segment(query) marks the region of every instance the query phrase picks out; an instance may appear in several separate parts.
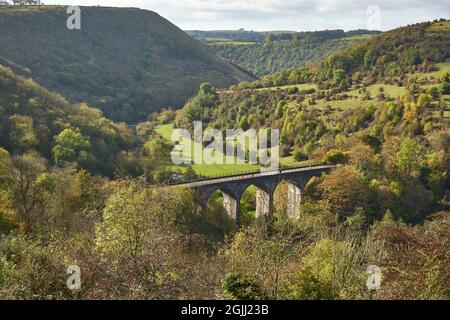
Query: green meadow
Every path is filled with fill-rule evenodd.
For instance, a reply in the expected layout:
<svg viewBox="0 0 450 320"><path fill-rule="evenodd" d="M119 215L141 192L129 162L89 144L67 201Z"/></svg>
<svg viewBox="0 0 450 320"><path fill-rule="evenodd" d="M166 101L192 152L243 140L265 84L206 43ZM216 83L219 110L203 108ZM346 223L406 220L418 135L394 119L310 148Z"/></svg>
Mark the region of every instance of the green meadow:
<svg viewBox="0 0 450 320"><path fill-rule="evenodd" d="M175 165L170 168L173 172L183 173L187 171L189 167L195 171L197 175L208 177L215 177L258 171L261 167L259 165L249 164L239 164L235 163L231 164L226 163L233 160L222 154L224 160L224 164L203 164L181 165ZM165 139L170 141L174 130L175 130L173 122L170 124L161 125L156 127L155 131ZM296 161L293 157L280 158L280 166L295 166L305 164Z"/></svg>

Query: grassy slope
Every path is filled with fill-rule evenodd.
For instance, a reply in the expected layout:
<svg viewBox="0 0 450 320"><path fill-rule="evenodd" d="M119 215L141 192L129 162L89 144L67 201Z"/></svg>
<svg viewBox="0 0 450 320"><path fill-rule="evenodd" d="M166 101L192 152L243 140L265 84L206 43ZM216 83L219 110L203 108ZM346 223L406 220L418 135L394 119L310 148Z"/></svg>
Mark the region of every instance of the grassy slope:
<svg viewBox="0 0 450 320"><path fill-rule="evenodd" d="M260 167L258 165L246 164L217 164L211 165L203 164L201 165L191 165L192 169L199 175L210 177L227 175L241 173L257 171ZM159 134L165 139L170 141L174 128L174 124L167 124L161 125L154 130ZM288 157L280 160L282 165L287 166L293 166L302 164L293 159L293 157ZM171 169L178 172L184 172L189 166L173 166Z"/></svg>
<svg viewBox="0 0 450 320"><path fill-rule="evenodd" d="M328 106L332 107L334 109L339 109L343 110L363 106L367 106L373 104L378 104L379 102L373 100L365 101L361 101L362 94L360 94L358 89L351 89L346 92L350 96L344 100L334 101L317 100L317 107L322 109ZM366 87L366 89L372 98L376 97L380 92L381 87L386 97L397 98L406 92L406 88L390 84L374 84ZM409 76L411 77L415 77L420 80L433 79L431 78L439 79L441 75L447 72L450 72L450 61L435 64L433 71L426 73L418 73ZM318 90L318 85L311 83L305 83L307 84L293 85L289 85L265 88L255 89L258 91L264 91L269 90L274 91L286 89L297 88L300 90L306 90L313 89ZM436 85L431 83L422 85L420 87L427 88ZM450 113L450 110L445 112ZM232 91L228 91L229 94Z"/></svg>

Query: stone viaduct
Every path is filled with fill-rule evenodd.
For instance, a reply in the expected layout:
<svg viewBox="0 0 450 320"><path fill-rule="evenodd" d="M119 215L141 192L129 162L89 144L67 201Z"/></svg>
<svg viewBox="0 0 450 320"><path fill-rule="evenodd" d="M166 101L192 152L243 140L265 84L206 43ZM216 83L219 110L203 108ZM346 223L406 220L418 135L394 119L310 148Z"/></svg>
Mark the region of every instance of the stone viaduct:
<svg viewBox="0 0 450 320"><path fill-rule="evenodd" d="M242 195L247 188L253 184L256 188L256 216L260 216L273 213L273 204L275 188L283 181L288 182L288 210L287 214L292 217L297 217L299 213L299 209L303 192L309 180L313 177L319 177L324 173L329 173L336 167L329 165L321 165L319 166L303 167L293 168L269 172L237 175L194 182L181 184L181 186L193 189L197 196L197 201L200 206L206 207L209 198L215 191L219 190L222 192L224 200L224 206L228 214L240 225L240 203Z"/></svg>

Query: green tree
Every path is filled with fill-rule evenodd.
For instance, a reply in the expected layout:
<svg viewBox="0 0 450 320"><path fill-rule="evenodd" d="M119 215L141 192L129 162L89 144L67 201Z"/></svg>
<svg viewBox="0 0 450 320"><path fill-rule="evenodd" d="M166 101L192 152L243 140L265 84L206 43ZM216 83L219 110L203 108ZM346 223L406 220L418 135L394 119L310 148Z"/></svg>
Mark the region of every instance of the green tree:
<svg viewBox="0 0 450 320"><path fill-rule="evenodd" d="M333 72L333 79L334 83L340 85L342 81L346 79L346 73L344 69L335 69Z"/></svg>
<svg viewBox="0 0 450 320"><path fill-rule="evenodd" d="M7 151L0 147L0 234L5 233L14 227L15 221L15 216L16 212L13 206L12 181L10 179L9 172L12 168L11 157Z"/></svg>
<svg viewBox="0 0 450 320"><path fill-rule="evenodd" d="M147 177L151 178L157 170L161 171L166 171L166 167L171 164L171 157L172 145L160 136L156 136L151 139L145 143L141 150L140 164L142 169Z"/></svg>
<svg viewBox="0 0 450 320"><path fill-rule="evenodd" d="M54 185L51 176L46 173L46 160L35 154L26 154L12 157L11 165L8 170L7 178L12 185L12 191L15 207L18 208L18 215L19 221L29 226L33 220L43 215L49 203L51 193L54 189Z"/></svg>
<svg viewBox="0 0 450 320"><path fill-rule="evenodd" d="M420 170L423 166L424 158L424 150L413 138L407 137L402 140L400 144L399 149L395 156L396 164L399 170L404 173L418 176L420 174Z"/></svg>
<svg viewBox="0 0 450 320"><path fill-rule="evenodd" d="M441 95L446 95L450 94L450 83L446 82L442 82L444 83L440 84L439 89L439 93L443 94Z"/></svg>
<svg viewBox="0 0 450 320"><path fill-rule="evenodd" d="M56 165L60 166L67 162L76 162L80 165L86 164L90 157L90 153L91 147L90 139L82 134L79 129L65 128L59 135L55 137L55 141L56 145L52 149L53 158Z"/></svg>
<svg viewBox="0 0 450 320"><path fill-rule="evenodd" d="M199 90L198 94L189 101L185 106L182 113L181 112L177 118L177 125L192 126L193 121L207 120L208 110L214 106L217 100L216 89L208 83L202 83Z"/></svg>
<svg viewBox="0 0 450 320"><path fill-rule="evenodd" d="M365 55L364 58L364 64L368 67L370 67L374 65L378 57L376 52L373 50L368 50Z"/></svg>
<svg viewBox="0 0 450 320"><path fill-rule="evenodd" d="M421 93L418 98L418 100L417 105L421 108L425 108L430 106L430 96L427 94Z"/></svg>
<svg viewBox="0 0 450 320"><path fill-rule="evenodd" d="M434 86L429 89L428 89L427 93L433 101L434 100L438 100L440 96L439 88L435 86Z"/></svg>
<svg viewBox="0 0 450 320"><path fill-rule="evenodd" d="M346 166L337 169L332 173L324 178L324 179L320 186L323 191L323 199L329 202L333 210L341 215L347 216L354 214L357 207L368 208L370 205L369 200L370 190L363 177L360 173L350 166Z"/></svg>
<svg viewBox="0 0 450 320"><path fill-rule="evenodd" d="M247 131L250 127L250 125L248 121L248 117L247 116L243 116L242 118L241 116L241 119L239 123L239 128L240 128L245 131Z"/></svg>
<svg viewBox="0 0 450 320"><path fill-rule="evenodd" d="M252 281L245 276L237 274L228 274L222 281L221 285L226 297L229 298L239 300L257 300L261 298L261 291L257 284Z"/></svg>
<svg viewBox="0 0 450 320"><path fill-rule="evenodd" d="M295 150L293 154L294 159L299 162L305 161L309 159L308 155L307 155L303 152L300 150Z"/></svg>
<svg viewBox="0 0 450 320"><path fill-rule="evenodd" d="M14 149L20 152L24 152L33 148L38 144L38 140L35 133L33 126L33 121L32 117L21 115L16 114L10 117L11 125L11 133L10 131L11 142Z"/></svg>
<svg viewBox="0 0 450 320"><path fill-rule="evenodd" d="M377 259L382 253L381 242L360 242L358 238L349 236L345 241L338 241L325 238L315 243L308 249L306 254L302 259L296 272L292 277L292 280L287 289L289 298L293 299L326 300L351 299L366 299L370 296L366 286L367 275L366 269L369 262Z"/></svg>
<svg viewBox="0 0 450 320"><path fill-rule="evenodd" d="M440 77L440 81L445 83L445 82L449 83L450 81L450 72L446 71L448 72L443 73Z"/></svg>
<svg viewBox="0 0 450 320"><path fill-rule="evenodd" d="M347 154L340 150L331 150L326 153L322 160L324 163L333 164L344 164L348 161L348 157Z"/></svg>
<svg viewBox="0 0 450 320"><path fill-rule="evenodd" d="M140 183L128 182L117 188L107 201L103 214L103 221L96 225L95 236L95 252L108 262L105 271L117 281L117 292L111 291L110 295L118 294L132 298L145 297L149 299L177 298L191 281L186 275L186 261L184 237L177 227L176 222L193 211L191 195L185 190L163 189L152 189L144 188Z"/></svg>
<svg viewBox="0 0 450 320"><path fill-rule="evenodd" d="M283 297L282 287L289 281L290 275L290 268L293 262L295 262L302 244L301 239L297 238L296 227L287 219L281 219L275 223L267 216L256 221L256 223L235 235L231 244L224 249L223 255L225 259L228 277L227 275L223 281L226 296L231 294L235 299L248 297L266 299L278 299Z"/></svg>

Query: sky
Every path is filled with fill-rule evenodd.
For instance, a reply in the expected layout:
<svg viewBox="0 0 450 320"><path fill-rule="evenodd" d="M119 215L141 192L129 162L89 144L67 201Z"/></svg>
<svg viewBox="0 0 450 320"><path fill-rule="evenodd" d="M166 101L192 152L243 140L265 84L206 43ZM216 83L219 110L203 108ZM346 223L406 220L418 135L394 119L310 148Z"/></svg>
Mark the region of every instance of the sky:
<svg viewBox="0 0 450 320"><path fill-rule="evenodd" d="M123 7L136 7L154 11L184 30L236 30L242 28L247 30L264 31L282 30L297 31L309 31L331 29L342 29L346 30L363 29L375 29L384 31L409 24L443 18L450 19L450 0L42 0L45 4L80 5L93 5Z"/></svg>

